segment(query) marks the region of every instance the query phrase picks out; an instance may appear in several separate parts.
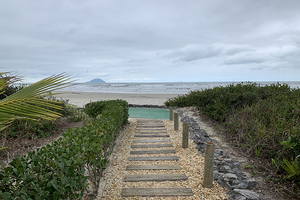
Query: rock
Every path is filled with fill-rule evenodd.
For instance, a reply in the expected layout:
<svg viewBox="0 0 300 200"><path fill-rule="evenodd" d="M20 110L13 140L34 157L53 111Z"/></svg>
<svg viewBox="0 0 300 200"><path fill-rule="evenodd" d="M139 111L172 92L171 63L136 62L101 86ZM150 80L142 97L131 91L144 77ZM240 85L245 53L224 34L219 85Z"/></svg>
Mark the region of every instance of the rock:
<svg viewBox="0 0 300 200"><path fill-rule="evenodd" d="M247 188L254 188L256 185L256 180L253 178L249 178L251 179L248 179L244 181L247 185Z"/></svg>
<svg viewBox="0 0 300 200"><path fill-rule="evenodd" d="M234 188L239 189L247 189L248 188L248 184L247 184L244 182L243 182L235 186L234 187Z"/></svg>
<svg viewBox="0 0 300 200"><path fill-rule="evenodd" d="M231 183L234 185L237 185L241 183L241 181L239 180L235 180Z"/></svg>
<svg viewBox="0 0 300 200"><path fill-rule="evenodd" d="M260 198L259 194L258 194L255 192L250 190L242 189L234 189L233 191L241 195L247 199L254 200L259 200Z"/></svg>
<svg viewBox="0 0 300 200"><path fill-rule="evenodd" d="M229 189L233 188L228 181L227 183L226 181L226 185L228 189Z"/></svg>
<svg viewBox="0 0 300 200"><path fill-rule="evenodd" d="M236 180L237 178L238 177L234 174L228 173L226 173L224 177L224 179L227 178L231 180Z"/></svg>
<svg viewBox="0 0 300 200"><path fill-rule="evenodd" d="M232 171L238 176L243 176L244 174L240 169L236 168L232 169Z"/></svg>
<svg viewBox="0 0 300 200"><path fill-rule="evenodd" d="M234 167L239 169L240 167L240 163L238 162L234 162L233 164L233 168Z"/></svg>
<svg viewBox="0 0 300 200"><path fill-rule="evenodd" d="M219 180L217 179L222 180L224 179L224 174L223 173L219 173L216 169L213 173L213 175L214 179Z"/></svg>
<svg viewBox="0 0 300 200"><path fill-rule="evenodd" d="M238 179L236 178L238 177L234 174L228 173L224 175L224 181L225 181L231 184L232 185L234 180Z"/></svg>
<svg viewBox="0 0 300 200"><path fill-rule="evenodd" d="M246 198L242 196L240 196L235 199L236 200L246 200Z"/></svg>
<svg viewBox="0 0 300 200"><path fill-rule="evenodd" d="M220 172L224 172L227 173L232 170L231 169L228 165L224 165L220 167L219 170Z"/></svg>
<svg viewBox="0 0 300 200"><path fill-rule="evenodd" d="M223 159L223 158L219 156L218 158L217 156L217 160L222 161Z"/></svg>
<svg viewBox="0 0 300 200"><path fill-rule="evenodd" d="M216 160L214 160L215 165L219 165L220 161Z"/></svg>
<svg viewBox="0 0 300 200"><path fill-rule="evenodd" d="M230 158L224 158L223 160L228 163L233 163L232 159Z"/></svg>
<svg viewBox="0 0 300 200"><path fill-rule="evenodd" d="M216 153L222 155L223 155L223 151L222 150L218 148L218 150L216 147L215 152Z"/></svg>
<svg viewBox="0 0 300 200"><path fill-rule="evenodd" d="M223 150L216 146L214 152L214 170L213 174L214 180L224 187L228 188L227 193L229 200L235 200L258 199L262 199L262 197L259 197L259 194L249 189L250 189L256 186L256 182L255 179L247 179L246 175L240 169L240 162L235 162L231 159L229 155L224 153ZM205 130L201 129L197 123L193 118L188 116L184 116L184 113L180 110L174 108L179 115L182 122L188 122L189 124L190 138L197 144L196 148L203 157L205 157L205 143L212 141L208 135Z"/></svg>

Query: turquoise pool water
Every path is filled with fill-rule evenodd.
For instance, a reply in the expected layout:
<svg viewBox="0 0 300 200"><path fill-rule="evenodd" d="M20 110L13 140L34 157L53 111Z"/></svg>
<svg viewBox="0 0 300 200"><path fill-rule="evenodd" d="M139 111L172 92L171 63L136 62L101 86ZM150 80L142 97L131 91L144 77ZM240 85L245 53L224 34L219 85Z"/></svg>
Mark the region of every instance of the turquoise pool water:
<svg viewBox="0 0 300 200"><path fill-rule="evenodd" d="M131 108L130 106L129 111L129 117L132 118L139 118L156 119L169 119L169 111L168 109L150 108Z"/></svg>

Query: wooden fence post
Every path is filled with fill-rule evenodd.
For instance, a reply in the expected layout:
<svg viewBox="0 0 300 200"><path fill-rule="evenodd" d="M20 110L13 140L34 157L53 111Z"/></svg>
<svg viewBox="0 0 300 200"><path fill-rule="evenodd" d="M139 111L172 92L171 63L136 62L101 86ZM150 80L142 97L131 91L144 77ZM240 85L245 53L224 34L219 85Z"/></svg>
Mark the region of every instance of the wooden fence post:
<svg viewBox="0 0 300 200"><path fill-rule="evenodd" d="M174 120L173 119L173 107L170 107L169 110L170 117L170 121Z"/></svg>
<svg viewBox="0 0 300 200"><path fill-rule="evenodd" d="M174 131L178 131L179 127L179 124L178 113L174 113Z"/></svg>
<svg viewBox="0 0 300 200"><path fill-rule="evenodd" d="M183 124L182 142L182 148L188 148L189 131L189 123L185 122Z"/></svg>
<svg viewBox="0 0 300 200"><path fill-rule="evenodd" d="M203 187L210 188L213 186L213 182L214 158L214 152L215 144L214 144L211 142L207 142L205 145L205 155L204 172L204 176Z"/></svg>

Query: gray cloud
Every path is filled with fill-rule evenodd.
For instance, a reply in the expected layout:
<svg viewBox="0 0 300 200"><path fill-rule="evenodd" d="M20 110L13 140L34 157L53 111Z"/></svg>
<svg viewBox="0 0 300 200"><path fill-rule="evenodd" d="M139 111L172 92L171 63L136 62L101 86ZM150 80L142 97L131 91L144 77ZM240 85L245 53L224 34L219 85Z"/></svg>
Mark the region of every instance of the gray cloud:
<svg viewBox="0 0 300 200"><path fill-rule="evenodd" d="M173 57L175 62L177 61L188 62L197 60L202 59L219 56L221 52L221 50L212 46L196 45L188 45L182 48L169 51L165 53L165 57L172 59Z"/></svg>
<svg viewBox="0 0 300 200"><path fill-rule="evenodd" d="M3 71L16 71L25 76L25 81L32 82L53 74L64 72L75 75L79 82L85 82L98 76L112 82L117 81L222 81L230 81L240 79L251 81L257 79L256 70L260 75L260 79L289 80L298 80L294 74L299 74L300 22L299 6L300 1L292 0L285 2L280 0L244 1L229 0L225 1L221 0L210 1L198 0L179 1L169 0L164 1L154 0L150 1L142 0L115 1L95 0L64 0L38 1L0 0L0 66ZM283 69L290 73L282 73Z"/></svg>
<svg viewBox="0 0 300 200"><path fill-rule="evenodd" d="M246 55L244 56L237 56L234 58L229 59L224 61L224 64L229 65L233 65L240 64L244 65L245 64L259 64L267 61L267 58L265 58L261 56Z"/></svg>

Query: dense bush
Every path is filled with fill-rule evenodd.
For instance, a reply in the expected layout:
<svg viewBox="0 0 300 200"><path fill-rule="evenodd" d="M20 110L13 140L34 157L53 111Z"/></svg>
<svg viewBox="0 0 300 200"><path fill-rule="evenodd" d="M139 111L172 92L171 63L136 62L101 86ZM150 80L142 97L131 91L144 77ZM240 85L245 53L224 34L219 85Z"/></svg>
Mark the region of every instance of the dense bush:
<svg viewBox="0 0 300 200"><path fill-rule="evenodd" d="M0 90L0 100L1 100L22 89L27 86L26 85L26 84L15 85L12 84L6 87L2 90Z"/></svg>
<svg viewBox="0 0 300 200"><path fill-rule="evenodd" d="M81 199L88 185L88 179L98 188L101 176L108 163L108 157L112 150L116 138L124 124L127 123L128 115L128 103L119 99L114 101L110 101L100 102L106 106L99 115L88 124L80 128L74 129L69 129L64 133L62 138L53 143L35 151L29 152L27 156L16 158L5 168L0 173L0 198L7 199Z"/></svg>
<svg viewBox="0 0 300 200"><path fill-rule="evenodd" d="M17 119L3 131L0 131L0 136L4 134L7 139L15 139L19 137L25 137L30 139L35 138L48 137L59 132L60 130L58 124L56 120L46 120L42 119L36 121L24 119ZM58 100L54 97L49 97L48 100L56 101L62 104L62 110L57 110L49 108L49 110L56 111L61 114L63 118L65 118L69 121L77 122L78 121L86 121L88 117L86 113L81 109L75 106L68 104L68 100L64 100L62 99Z"/></svg>
<svg viewBox="0 0 300 200"><path fill-rule="evenodd" d="M85 109L85 113L94 118L96 117L103 112L103 111L107 105L107 103L103 101L99 101L97 102L93 102L86 105Z"/></svg>
<svg viewBox="0 0 300 200"><path fill-rule="evenodd" d="M5 130L1 132L0 131L0 136L4 132L5 132L8 139L21 137L25 137L31 139L36 137L39 138L44 137L48 137L53 134L57 133L59 130L58 124L54 121L46 120L33 121L24 119L17 119Z"/></svg>
<svg viewBox="0 0 300 200"><path fill-rule="evenodd" d="M232 84L225 87L220 86L200 91L191 91L189 94L172 98L165 102L165 106L176 106L180 107L187 106L195 106L212 119L224 123L227 134L234 144L243 148L246 153L259 157L276 160L279 162L284 158L288 158L288 160L294 160L300 153L300 119L300 89L292 89L286 84L275 84L264 86L263 87L254 83L241 83L236 85Z"/></svg>

